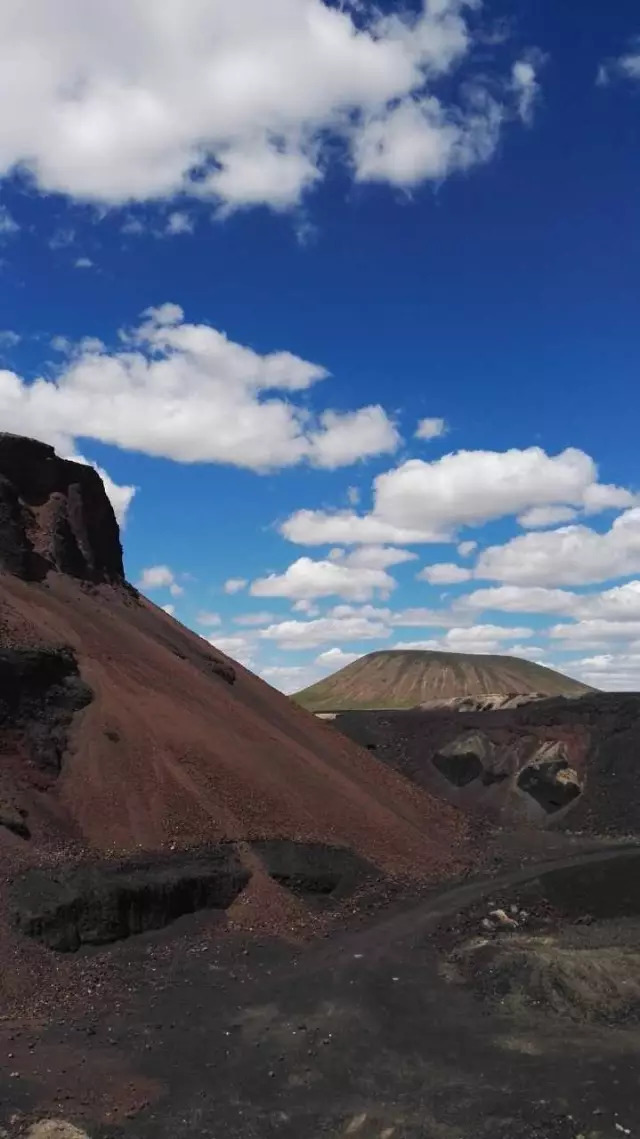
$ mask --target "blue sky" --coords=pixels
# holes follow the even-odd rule
[[[48,439],[59,451],[98,464],[121,518],[128,576],[179,618],[284,689],[293,690],[371,649],[406,645],[525,654],[604,687],[640,688],[640,481],[637,459],[640,263],[640,17],[634,4],[562,6],[549,0],[472,4],[451,0],[382,5],[316,0],[173,0],[55,5],[8,0],[0,13],[0,90],[15,113],[0,124],[0,427]]]

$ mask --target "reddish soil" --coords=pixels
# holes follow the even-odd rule
[[[69,746],[59,778],[42,791],[43,775],[23,755],[16,773],[21,804],[27,811],[34,845],[49,848],[72,839],[82,846],[114,854],[260,836],[293,838],[347,844],[386,871],[419,876],[437,876],[450,862],[451,844],[464,843],[465,825],[461,814],[435,801],[238,665],[233,686],[211,672],[212,648],[145,599],[136,600],[118,587],[102,586],[90,590],[61,575],[51,574],[44,584],[25,583],[4,574],[0,579],[0,610],[4,643],[68,645],[76,652],[81,675],[94,692],[94,700],[76,716],[69,734]],[[25,845],[12,836],[1,835],[18,852]]]

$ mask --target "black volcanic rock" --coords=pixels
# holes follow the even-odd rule
[[[100,476],[92,467],[59,458],[52,447],[40,441],[0,432],[0,568],[26,581],[42,581],[49,571],[58,571],[84,581],[122,583],[124,579],[122,552],[117,521]]]
[[[205,909],[227,909],[246,886],[251,876],[231,844],[220,844],[201,852],[156,855],[151,859],[139,858],[112,864],[104,861],[51,871],[31,867],[13,883],[14,921],[20,932],[57,951],[75,951],[83,944],[102,945],[150,930],[162,928],[181,916]]]
[[[13,733],[25,740],[31,760],[41,769],[57,776],[61,768],[63,755],[67,746],[67,732],[74,713],[87,706],[93,698],[93,692],[80,676],[77,661],[71,648],[27,648],[17,649],[0,649],[0,735],[4,740]],[[4,822],[0,811],[0,825]]]

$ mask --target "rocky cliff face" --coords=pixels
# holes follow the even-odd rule
[[[85,465],[61,459],[50,446],[38,441],[0,432],[0,568],[26,581],[42,581],[50,571],[57,571],[83,581],[119,583],[124,581],[122,553],[117,522],[102,481],[96,471]]]

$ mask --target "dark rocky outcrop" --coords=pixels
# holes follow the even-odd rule
[[[558,698],[534,701],[517,707],[477,712],[426,710],[342,713],[332,721],[334,727],[361,745],[375,748],[375,756],[434,794],[467,810],[518,826],[523,823],[600,835],[632,836],[640,830],[640,693],[591,693],[574,699]]]
[[[206,909],[226,909],[244,888],[251,876],[231,844],[221,844],[205,851],[156,856],[152,859],[139,859],[118,863],[97,862],[55,871],[32,868],[17,878],[12,887],[13,921],[20,932],[57,951],[74,952],[83,944],[102,945],[166,926],[181,916]]]
[[[518,787],[530,795],[549,813],[553,813],[567,806],[581,794],[582,788],[577,774],[569,765],[565,759],[554,761],[528,764],[521,772],[518,778]]]
[[[39,441],[0,432],[0,568],[27,581],[42,581],[52,569],[91,583],[124,582],[122,553],[117,522],[100,476],[90,466],[61,459],[50,446]]]
[[[271,878],[280,885],[305,898],[317,896],[339,898],[347,896],[367,877],[372,873],[372,867],[348,848],[332,846],[324,843],[308,843],[282,839],[253,841],[251,846],[262,862]]]
[[[31,758],[41,768],[55,775],[59,773],[67,743],[67,734],[73,715],[91,702],[94,694],[80,676],[76,659],[70,648],[41,648],[0,649],[0,733],[4,742],[15,733],[25,742]]]

